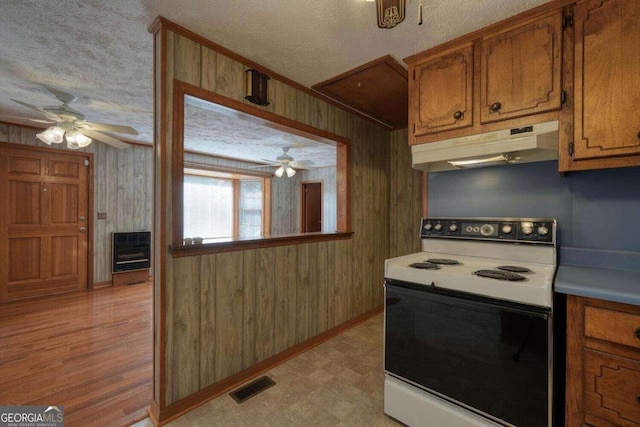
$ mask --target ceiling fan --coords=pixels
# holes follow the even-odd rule
[[[67,148],[76,149],[88,146],[94,139],[118,148],[128,148],[129,144],[109,135],[102,133],[103,131],[135,135],[139,134],[136,130],[128,126],[89,122],[85,120],[85,116],[80,112],[68,106],[76,100],[75,96],[48,86],[43,86],[63,104],[56,106],[46,106],[42,108],[15,99],[11,100],[44,116],[47,119],[36,119],[4,116],[0,116],[12,119],[25,119],[39,123],[51,123],[52,125],[44,131],[37,134],[37,138],[48,145],[61,143],[66,140]]]
[[[261,160],[270,164],[266,165],[255,166],[254,168],[267,167],[278,167],[274,174],[278,177],[282,177],[285,172],[288,177],[292,177],[296,174],[296,169],[311,169],[315,162],[308,160],[297,161],[287,153],[293,147],[281,147],[283,153],[274,160],[261,159]]]

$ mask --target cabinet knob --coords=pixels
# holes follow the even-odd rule
[[[636,338],[640,339],[640,327],[638,327],[635,331],[634,333],[636,337]]]
[[[638,137],[640,140],[640,133],[639,131],[637,135]]]
[[[501,104],[500,102],[496,102],[492,104],[491,103],[490,109],[492,112],[496,112],[496,111],[500,110],[501,106]]]
[[[456,120],[462,119],[463,115],[462,111],[457,110],[453,115],[453,118]]]

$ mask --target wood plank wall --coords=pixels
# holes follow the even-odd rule
[[[408,145],[408,133],[406,129],[391,132],[390,140],[390,168],[393,172],[390,181],[390,257],[396,257],[420,251],[421,247],[419,237],[420,219],[422,215],[422,192],[423,172],[412,169],[411,151]]]
[[[156,348],[156,400],[160,411],[236,373],[382,304],[383,300],[383,263],[389,256],[391,223],[409,224],[414,213],[414,200],[420,197],[420,182],[415,180],[407,158],[409,152],[405,133],[396,133],[394,149],[390,144],[391,134],[388,130],[345,111],[273,78],[269,82],[269,105],[265,109],[311,126],[343,136],[351,141],[351,220],[353,235],[351,239],[186,257],[172,258],[169,250],[171,231],[171,175],[173,79],[178,79],[244,102],[244,70],[249,67],[211,49],[208,43],[201,44],[184,31],[174,32],[172,27],[162,20],[155,32],[156,60],[156,125],[162,125],[156,155],[157,226],[165,226],[155,232],[167,237],[156,248],[161,263],[156,263],[157,309],[164,324],[158,330],[157,343],[164,343],[164,348]],[[395,228],[394,252],[416,247],[416,230],[401,236],[407,227]],[[404,196],[394,200],[410,207],[399,205],[392,211],[403,219],[391,221],[390,194],[392,180],[395,188],[401,188]],[[393,178],[398,172],[406,177]]]
[[[86,148],[74,151],[90,152],[94,154],[94,214],[107,213],[106,221],[94,218],[93,238],[94,242],[94,268],[93,275],[94,283],[107,282],[111,280],[111,236],[113,231],[140,231],[152,229],[153,190],[153,150],[149,147],[135,145],[127,149],[120,150],[99,142],[94,142]],[[41,130],[16,125],[0,124],[0,141],[24,145],[46,148],[47,147],[34,136]],[[69,150],[62,144],[57,146],[52,145],[51,150]]]

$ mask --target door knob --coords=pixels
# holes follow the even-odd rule
[[[492,104],[491,103],[490,109],[492,112],[496,112],[496,111],[500,110],[501,106],[501,104],[500,102],[496,102]]]

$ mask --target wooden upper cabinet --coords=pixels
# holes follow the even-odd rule
[[[468,127],[472,125],[473,45],[469,43],[461,48],[441,56],[426,59],[411,67],[409,84],[410,104],[410,114],[409,123],[410,129],[415,125],[414,135],[418,136],[443,131]]]
[[[590,0],[581,2],[575,6],[575,72],[574,154],[572,160],[578,160],[635,155],[640,154],[640,116],[638,109],[640,102],[640,0]],[[616,166],[609,163],[606,167]]]
[[[532,22],[515,27],[508,28],[495,34],[483,37],[481,44],[480,97],[480,121],[486,123],[561,109],[562,37],[562,13],[559,11]]]

